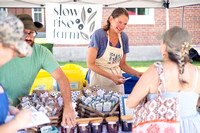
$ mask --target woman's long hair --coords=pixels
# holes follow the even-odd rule
[[[110,17],[111,15],[114,19],[120,16],[120,15],[124,15],[128,17],[129,19],[129,15],[126,9],[118,7],[119,8],[114,9],[112,13],[108,18],[107,20],[107,24],[104,26],[104,30],[107,31],[110,29],[110,25],[111,25],[110,21]]]

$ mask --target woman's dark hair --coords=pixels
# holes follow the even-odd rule
[[[129,19],[129,15],[126,9],[125,8],[121,8],[119,7],[115,9],[114,9],[112,13],[108,18],[107,20],[107,24],[104,26],[104,30],[107,31],[110,29],[110,25],[111,25],[110,21],[110,17],[111,15],[114,19],[120,16],[120,15],[124,15],[128,17]]]

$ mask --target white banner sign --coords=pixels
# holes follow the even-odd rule
[[[46,40],[48,43],[61,44],[88,44],[90,40],[92,33],[97,29],[101,27],[102,13],[102,5],[75,5],[65,4],[51,3],[47,3],[46,6]]]

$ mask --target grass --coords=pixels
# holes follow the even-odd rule
[[[157,61],[127,61],[127,64],[136,70],[142,72],[146,71],[148,67],[154,63],[155,62]],[[63,66],[66,64],[76,64],[81,66],[82,67],[87,69],[87,67],[86,62],[59,62],[60,65]],[[200,62],[196,61],[195,61],[192,63],[200,68]]]
[[[57,62],[61,65],[59,66],[63,66],[67,64],[76,64],[82,66],[83,68],[87,68],[86,62],[80,61],[78,62]]]

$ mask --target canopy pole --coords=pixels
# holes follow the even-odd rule
[[[182,29],[184,26],[184,5],[182,8]]]
[[[169,17],[168,8],[166,8],[166,30],[170,29],[169,28]]]

